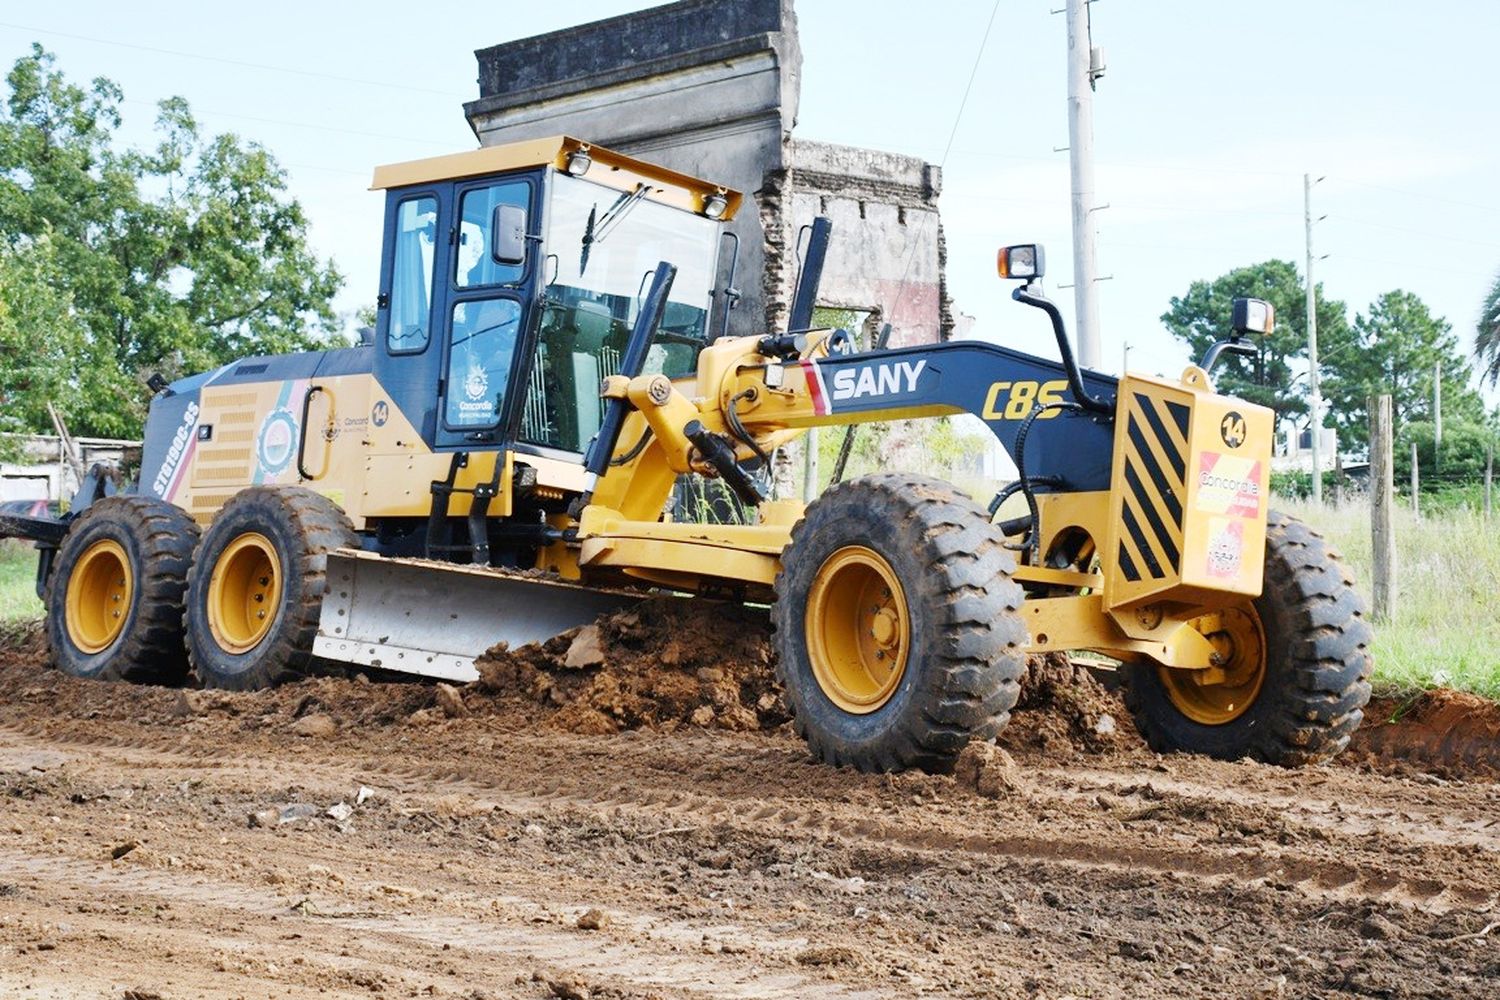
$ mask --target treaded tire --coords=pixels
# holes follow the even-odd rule
[[[80,678],[180,685],[188,670],[182,631],[183,600],[191,558],[200,529],[186,512],[164,500],[146,496],[118,495],[93,502],[74,520],[58,550],[45,592],[46,627],[54,664],[65,673]],[[72,640],[66,621],[66,595],[70,578],[84,552],[101,541],[115,541],[124,552],[134,584],[123,627],[108,646],[90,654]]]
[[[326,590],[327,552],[359,543],[346,514],[330,500],[302,487],[264,486],[243,489],[227,502],[200,540],[188,579],[185,624],[189,661],[204,687],[254,691],[306,676],[313,662],[312,647]],[[273,545],[282,573],[281,599],[269,631],[253,647],[240,653],[229,652],[214,636],[208,616],[208,598],[215,565],[231,543],[247,533],[259,533]]]
[[[1366,619],[1366,606],[1340,556],[1328,547],[1321,536],[1296,518],[1273,511],[1269,514],[1263,592],[1254,602],[1266,639],[1266,677],[1255,701],[1244,714],[1224,725],[1204,725],[1186,717],[1171,701],[1154,665],[1137,664],[1124,671],[1125,700],[1139,730],[1154,750],[1193,752],[1229,760],[1247,757],[1291,767],[1327,761],[1343,750],[1361,721],[1371,692],[1369,679],[1373,663],[1368,648],[1373,635]]]
[[[1018,697],[1028,635],[1019,611],[1024,594],[1011,577],[1016,564],[983,510],[947,483],[924,477],[880,473],[836,485],[811,505],[794,528],[775,584],[776,600],[772,613],[778,655],[777,676],[784,686],[795,726],[817,758],[837,766],[851,765],[863,771],[896,771],[913,768],[946,773],[969,740],[992,740],[1006,724]],[[818,571],[830,557],[846,546],[863,546],[885,559],[905,591],[911,641],[903,675],[887,702],[863,715],[838,706],[820,686],[810,661],[805,602]]]

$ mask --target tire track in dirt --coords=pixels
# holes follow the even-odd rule
[[[605,738],[604,742],[629,745],[622,753],[617,746],[592,758],[605,767],[568,772],[535,762],[558,752],[560,744],[601,742],[552,734],[504,734],[514,742],[505,760],[482,765],[466,763],[400,763],[387,758],[368,759],[354,767],[343,761],[319,760],[318,771],[325,780],[337,772],[347,785],[379,776],[409,794],[437,789],[501,798],[499,805],[516,815],[567,810],[605,821],[625,815],[666,827],[687,823],[765,837],[800,836],[830,840],[874,854],[969,855],[1072,869],[1154,873],[1195,879],[1208,886],[1227,880],[1244,885],[1267,884],[1312,898],[1341,902],[1377,901],[1415,907],[1433,913],[1492,905],[1500,890],[1492,881],[1412,876],[1403,869],[1363,860],[1346,861],[1296,854],[1264,844],[1206,849],[1203,844],[1175,847],[1103,838],[1103,831],[1089,826],[1081,838],[1060,829],[1028,834],[987,830],[984,816],[974,814],[971,829],[956,830],[917,809],[895,820],[847,813],[835,803],[814,801],[801,794],[766,801],[764,790],[739,786],[710,792],[640,784],[660,751],[636,739]],[[286,761],[239,756],[226,748],[206,759],[168,747],[171,737],[138,732],[133,735],[67,734],[65,742],[125,752],[123,761],[139,767],[147,761],[244,773],[282,773]],[[796,785],[808,770],[859,781],[855,776],[796,761],[780,751],[760,750],[735,761],[734,773],[762,773],[773,790]],[[1244,797],[1240,789],[1221,789],[1217,798],[1203,788],[1151,778],[1195,805],[1188,818],[1197,822],[1213,821],[1224,796]],[[1041,788],[1039,799],[1087,805],[1087,794]],[[1471,821],[1479,845],[1500,847],[1500,829],[1485,835],[1480,821]],[[1094,771],[1089,777],[1127,787],[1120,775]],[[1380,829],[1384,840],[1402,837],[1402,831],[1388,825]],[[1368,826],[1337,831],[1355,836],[1369,834]],[[718,753],[726,753],[724,737],[713,737]],[[1337,823],[1313,822],[1321,830],[1336,829]],[[695,789],[715,782],[694,780]],[[969,796],[976,807],[989,804]]]

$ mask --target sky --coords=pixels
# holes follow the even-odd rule
[[[1323,178],[1314,188],[1316,280],[1353,315],[1397,287],[1420,295],[1469,347],[1483,297],[1500,269],[1500,128],[1487,73],[1500,27],[1500,3],[1470,0],[1416,6],[1391,0],[1099,0],[1093,7],[1094,44],[1104,49],[1108,69],[1094,97],[1097,211],[1103,369],[1117,371],[1128,343],[1131,368],[1176,375],[1189,360],[1158,319],[1191,282],[1270,258],[1304,261],[1303,173]],[[254,5],[76,0],[61,7],[6,1],[0,4],[0,58],[7,66],[39,41],[73,80],[110,76],[125,90],[126,140],[147,144],[158,99],[181,94],[209,132],[231,131],[270,148],[288,172],[290,189],[308,211],[315,250],[334,259],[348,279],[336,305],[348,312],[374,301],[382,198],[366,189],[374,165],[474,148],[461,104],[478,96],[473,49],[655,5],[631,0],[574,0],[568,4],[424,2],[420,8],[378,0],[353,6],[266,0]],[[1049,285],[1072,323],[1071,273],[1065,23],[1056,0],[929,0],[919,8],[892,0],[801,0],[798,10],[804,61],[797,136],[918,155],[942,165],[951,295],[984,338],[1050,356],[1053,350],[1044,317],[1013,302],[993,270],[996,247],[1038,241],[1049,247]]]

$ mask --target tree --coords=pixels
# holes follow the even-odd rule
[[[1272,334],[1254,340],[1255,356],[1223,355],[1212,375],[1220,390],[1273,409],[1278,421],[1305,417],[1308,409],[1306,380],[1298,378],[1305,370],[1306,355],[1305,286],[1293,262],[1272,260],[1229,272],[1212,281],[1195,281],[1183,297],[1173,297],[1161,320],[1172,334],[1187,344],[1194,357],[1201,357],[1211,344],[1230,335],[1232,300],[1237,297],[1255,297],[1271,302],[1277,315]],[[1326,300],[1319,292],[1317,312],[1320,353],[1324,356],[1343,351],[1350,337],[1343,302]]]
[[[1381,394],[1392,395],[1393,423],[1398,433],[1407,421],[1433,421],[1433,381],[1438,363],[1442,366],[1442,413],[1445,424],[1481,423],[1485,417],[1482,399],[1470,385],[1473,374],[1447,321],[1434,315],[1416,294],[1394,289],[1372,303],[1367,313],[1355,316],[1349,348],[1329,356],[1323,391],[1332,405],[1329,419],[1339,430],[1342,447],[1368,447],[1368,398]]]
[[[1475,355],[1482,367],[1482,377],[1487,378],[1493,388],[1500,380],[1500,275],[1498,275],[1482,306],[1475,341]]]
[[[51,396],[77,433],[138,436],[145,412],[144,378],[156,370],[171,377],[212,369],[246,354],[286,352],[328,345],[336,323],[330,302],[343,281],[330,262],[320,261],[307,246],[307,219],[300,205],[286,194],[286,175],[266,149],[230,134],[205,136],[181,97],[158,103],[157,145],[151,150],[117,149],[122,91],[103,77],[83,89],[54,69],[55,58],[35,44],[7,75],[9,94],[0,115],[0,247],[5,253],[6,280],[42,281],[47,289],[16,294],[56,297],[80,336],[48,342],[45,349],[59,381],[39,383],[9,351],[0,355],[0,400],[11,413],[11,397]],[[32,308],[19,335],[33,344],[58,333],[38,325]],[[39,429],[32,403],[19,404],[22,422]]]

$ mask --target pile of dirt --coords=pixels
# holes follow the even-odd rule
[[[1022,682],[1019,700],[1010,722],[999,738],[1000,745],[1015,750],[1039,750],[1047,753],[1078,752],[1093,754],[1113,754],[1143,749],[1145,745],[1131,721],[1119,693],[1106,687],[1085,664],[1076,664],[1061,653],[1031,656]]]
[[[481,709],[481,696],[502,700],[524,700],[545,712],[547,725],[572,732],[601,735],[639,727],[667,731],[683,726],[747,731],[774,729],[788,721],[789,715],[773,673],[770,618],[763,609],[705,601],[660,597],[537,644],[511,649],[503,643],[489,650],[475,663],[481,678],[464,700],[466,710]]]
[[[1366,708],[1364,724],[1354,733],[1349,750],[1340,760],[1400,770],[1422,769],[1448,778],[1472,775],[1500,776],[1500,703],[1469,693],[1447,689],[1433,689],[1404,700],[1378,697]]]
[[[42,661],[48,659],[48,648],[44,622],[40,619],[34,620],[0,621],[0,659],[8,658],[23,662]]]

